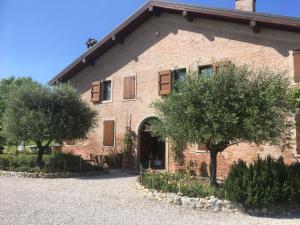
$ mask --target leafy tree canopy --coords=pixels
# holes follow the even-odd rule
[[[39,152],[38,163],[41,164],[44,147],[47,147],[53,141],[61,142],[68,139],[78,139],[85,138],[87,134],[96,123],[96,112],[90,109],[90,107],[81,99],[79,94],[74,88],[69,85],[64,84],[57,86],[51,87],[34,82],[30,82],[20,86],[14,90],[13,94],[11,94],[8,101],[7,108],[4,114],[3,123],[3,134],[8,140],[20,143],[20,141],[27,141],[31,140],[36,142]],[[47,142],[43,147],[46,140]]]
[[[221,152],[231,145],[243,142],[248,142],[260,144],[270,143],[271,144],[279,144],[290,135],[290,129],[292,125],[290,118],[293,107],[290,100],[289,81],[285,74],[273,72],[267,69],[257,70],[250,70],[247,66],[237,67],[232,64],[229,68],[223,69],[209,77],[195,74],[190,74],[185,82],[177,83],[175,90],[169,95],[153,103],[158,113],[160,120],[153,120],[150,127],[154,136],[169,137],[177,142],[194,143],[202,143],[206,145],[210,152],[211,156],[210,175],[211,173],[211,184],[216,185],[216,157],[218,152]]]
[[[26,83],[31,83],[34,81],[30,78],[26,77],[17,78],[13,77],[8,77],[10,78],[1,79],[0,82],[0,130],[2,130],[2,122],[3,116],[7,107],[7,104],[10,94],[14,92],[16,88]],[[0,136],[0,145],[2,145],[6,144],[6,141],[4,137],[2,136]]]

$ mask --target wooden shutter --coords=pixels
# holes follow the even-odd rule
[[[294,81],[296,82],[300,82],[300,50],[296,50],[298,51],[294,51],[293,55],[294,63]]]
[[[92,82],[91,93],[91,102],[100,102],[101,98],[101,82],[99,81],[94,81],[96,82]]]
[[[66,145],[75,145],[75,140],[67,140],[65,141]]]
[[[229,67],[230,63],[230,61],[220,61],[222,62],[217,62],[213,64],[213,71],[216,73],[223,69],[225,69]]]
[[[159,89],[158,87],[159,95],[163,96],[164,95],[170,94],[172,89],[172,74],[170,70],[165,70],[167,71],[162,71],[158,73],[158,81]]]
[[[103,124],[103,146],[114,146],[114,121],[112,120],[107,120],[109,121],[104,121]]]
[[[128,76],[130,77],[125,77],[123,83],[124,84],[123,89],[123,99],[135,99],[135,76]]]
[[[202,143],[198,143],[197,146],[197,150],[207,150],[207,149],[206,145]]]

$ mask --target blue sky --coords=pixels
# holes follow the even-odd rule
[[[145,0],[48,0],[0,0],[0,78],[11,76],[30,76],[34,79],[39,81],[45,83],[58,73],[74,60],[78,56],[85,51],[85,42],[90,37],[100,39],[123,21],[147,1]],[[262,12],[289,16],[300,17],[300,0],[257,0],[257,11]],[[188,3],[195,4],[232,9],[234,8],[234,0],[177,0],[176,2]]]

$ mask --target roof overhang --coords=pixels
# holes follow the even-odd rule
[[[250,26],[254,32],[258,32],[261,27],[269,28],[293,32],[300,32],[300,19],[298,18],[278,16],[267,14],[234,10],[230,10],[215,8],[208,8],[191,5],[174,3],[153,0],[148,2],[114,30],[75,60],[67,67],[51,80],[50,79],[49,84],[54,85],[60,82],[65,82],[89,64],[93,64],[96,59],[117,43],[123,41],[125,37],[129,34],[149,18],[154,15],[160,15],[161,12],[166,12],[180,14],[186,17],[190,22],[195,17],[200,17],[210,19],[225,21],[243,24]]]

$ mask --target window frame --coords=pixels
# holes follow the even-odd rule
[[[214,68],[213,64],[207,64],[203,65],[198,65],[198,75],[200,76],[204,74],[200,73],[201,69],[208,69],[208,68],[212,70],[212,77],[214,74]]]
[[[101,103],[106,104],[104,103],[109,103],[113,102],[113,79],[110,78],[108,79],[101,80],[101,90],[102,88],[101,93]],[[104,83],[107,82],[110,81],[111,83],[111,99],[109,100],[104,100]]]
[[[178,80],[175,80],[175,75],[176,71],[185,70],[185,78],[187,78],[188,70],[186,67],[182,67],[180,68],[172,69],[171,73],[173,74],[171,74],[172,78],[172,88],[173,88],[175,84]]]
[[[137,74],[133,74],[135,75],[126,75],[122,76],[122,102],[135,101],[137,100]],[[135,77],[135,85],[134,83],[135,91],[135,98],[129,99],[124,99],[124,82],[125,78],[127,78],[128,77]]]
[[[66,147],[67,146],[76,146],[76,140],[75,139],[73,140],[65,140],[64,142]],[[72,142],[71,143],[71,144],[68,143]]]

